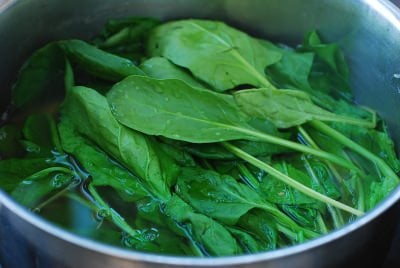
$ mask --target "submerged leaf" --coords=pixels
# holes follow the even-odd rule
[[[242,253],[242,250],[236,241],[229,232],[229,231],[216,221],[199,213],[195,213],[191,207],[176,195],[173,195],[171,199],[166,204],[164,209],[166,214],[175,221],[180,223],[182,227],[186,229],[195,239],[197,241],[206,248],[210,255],[215,256],[223,256],[236,255]]]
[[[141,178],[157,197],[164,199],[169,198],[170,194],[170,188],[176,178],[178,169],[173,159],[161,150],[154,139],[143,134],[129,129],[118,123],[112,114],[105,97],[101,95],[94,90],[83,87],[74,87],[66,100],[62,109],[62,115],[70,120],[77,132],[87,137],[98,146],[108,153]]]
[[[25,63],[19,72],[17,80],[12,89],[12,103],[15,108],[21,108],[27,105],[30,105],[41,98],[44,93],[51,94],[55,91],[63,89],[63,74],[65,62],[65,58],[57,43],[49,43],[49,44],[35,51]]]

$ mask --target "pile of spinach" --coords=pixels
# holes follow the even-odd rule
[[[385,125],[372,110],[354,105],[349,84],[349,71],[340,48],[335,44],[324,44],[316,32],[307,34],[303,43],[296,49],[252,37],[221,22],[202,20],[181,20],[164,23],[148,18],[123,18],[109,21],[102,31],[91,44],[81,40],[65,40],[52,42],[34,52],[21,69],[12,91],[11,116],[3,122],[0,131],[0,186],[22,204],[76,233],[142,251],[188,256],[221,256],[260,252],[298,243],[314,238],[353,221],[386,197],[399,183],[400,164]],[[89,212],[85,214],[91,224],[73,226],[74,219],[51,214],[51,209],[73,210],[76,206]]]

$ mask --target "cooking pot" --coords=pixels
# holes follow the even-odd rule
[[[350,1],[336,0],[124,0],[104,1],[100,0],[0,0],[0,111],[4,111],[9,98],[10,86],[15,79],[18,68],[33,50],[51,40],[70,38],[90,39],[109,18],[131,16],[152,16],[165,20],[181,18],[203,18],[223,20],[254,35],[293,45],[300,42],[305,32],[314,29],[318,30],[324,40],[337,42],[343,48],[351,69],[351,82],[357,102],[377,110],[388,123],[390,131],[398,146],[400,139],[400,60],[400,13],[390,2],[382,0],[354,0]],[[388,249],[396,220],[398,208],[396,204],[400,197],[399,188],[374,209],[353,223],[314,240],[298,245],[269,252],[232,257],[204,258],[176,257],[142,253],[103,244],[72,234],[53,225],[17,204],[6,194],[0,191],[0,262],[4,267],[180,267],[187,266],[220,267],[262,267],[266,268],[297,267],[356,267],[366,264],[370,267],[378,267]]]

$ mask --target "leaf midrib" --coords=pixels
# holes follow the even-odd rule
[[[216,40],[228,48],[236,59],[249,69],[261,84],[266,87],[273,87],[271,83],[255,69],[253,65],[252,65],[238,52],[237,48],[232,46],[216,34],[210,31],[209,31],[203,27],[192,21],[187,22],[193,27],[210,35]]]

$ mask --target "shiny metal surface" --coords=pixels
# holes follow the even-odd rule
[[[72,37],[89,38],[98,31],[107,19],[132,15],[153,16],[165,19],[194,17],[220,19],[259,36],[293,44],[300,41],[304,33],[311,29],[317,29],[326,40],[338,40],[345,50],[352,71],[351,75],[357,101],[378,110],[381,116],[389,122],[390,130],[398,145],[400,141],[400,115],[397,111],[400,106],[400,59],[400,14],[392,4],[383,0],[358,0],[348,1],[326,0],[130,0],[104,1],[100,0],[0,0],[0,107],[4,108],[10,87],[18,68],[29,53],[47,41]],[[320,238],[303,244],[270,252],[244,256],[202,259],[160,256],[140,253],[101,244],[73,235],[48,223],[14,203],[8,196],[0,191],[0,262],[7,260],[4,267],[174,267],[178,266],[231,267],[260,267],[273,268],[296,267],[350,267],[364,261],[373,267],[383,258],[379,250],[368,251],[369,247],[377,249],[387,247],[393,228],[395,213],[399,207],[393,206],[400,198],[399,189],[379,206],[354,223]]]

